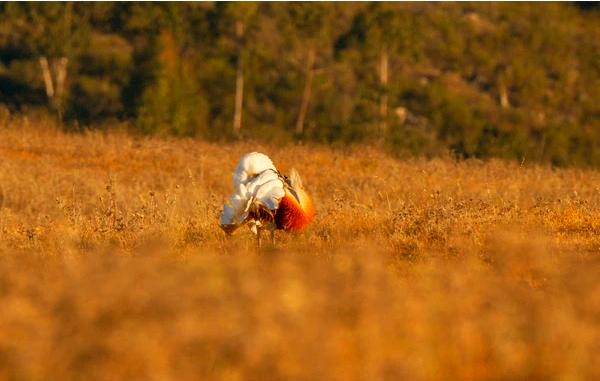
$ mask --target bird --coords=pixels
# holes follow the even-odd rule
[[[225,204],[220,217],[220,227],[230,236],[237,228],[245,224],[249,225],[250,229],[257,237],[257,246],[261,248],[261,234],[264,229],[270,232],[271,244],[274,244],[274,238],[275,230],[292,231],[300,231],[311,222],[315,215],[315,209],[311,198],[305,190],[299,173],[294,169],[290,170],[289,176],[285,176],[278,171],[270,158],[265,154],[257,152],[251,152],[242,156],[233,172],[233,193]]]

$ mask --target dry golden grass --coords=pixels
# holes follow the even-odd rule
[[[0,184],[5,199],[0,214],[0,380],[578,380],[600,380],[600,172],[576,169],[556,170],[547,167],[492,161],[413,160],[399,161],[374,148],[354,147],[334,150],[325,147],[293,146],[280,147],[243,143],[223,146],[190,140],[140,139],[116,132],[68,135],[34,122],[13,121],[0,128]],[[242,152],[260,150],[270,155],[281,169],[298,168],[315,200],[318,216],[308,231],[294,235],[278,233],[276,247],[258,252],[247,228],[227,239],[217,225],[219,211],[230,190],[230,174]]]

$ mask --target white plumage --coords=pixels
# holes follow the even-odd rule
[[[284,184],[280,176],[270,158],[262,153],[253,152],[243,156],[240,160],[233,175],[233,186],[234,192],[225,206],[220,218],[220,224],[227,231],[231,232],[247,220],[250,211],[254,208],[263,207],[274,212],[278,207],[280,199],[285,195]],[[256,226],[254,226],[252,231],[256,231]]]

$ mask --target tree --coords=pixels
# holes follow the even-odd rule
[[[234,106],[232,130],[234,136],[239,137],[241,133],[244,97],[244,66],[245,48],[248,37],[248,27],[256,13],[258,6],[254,3],[233,3],[218,3],[214,14],[220,29],[223,33],[226,40],[228,40],[225,45],[233,46],[233,50],[235,50],[235,87]]]
[[[155,132],[185,136],[192,136],[197,134],[206,127],[208,110],[205,94],[201,88],[196,68],[199,57],[195,56],[196,44],[193,38],[193,27],[194,14],[205,14],[205,9],[195,8],[191,5],[184,8],[178,5],[170,4],[164,4],[159,10],[157,17],[160,28],[156,61],[156,72],[153,81],[144,91],[137,121],[141,129],[147,132]]]
[[[39,64],[40,71],[48,101],[52,109],[56,111],[60,120],[62,120],[67,96],[67,87],[69,63],[79,54],[89,37],[89,28],[84,7],[75,5],[71,2],[63,3],[27,4],[8,4],[5,10],[6,19],[10,21],[24,43],[28,45]]]
[[[331,21],[331,14],[332,6],[327,4],[317,3],[290,3],[287,8],[293,29],[294,41],[304,51],[303,60],[305,62],[304,73],[304,84],[299,108],[295,125],[295,134],[302,135],[304,131],[304,125],[310,102],[315,72],[315,64],[319,55],[324,55],[324,50],[331,48],[330,30],[327,28]]]
[[[377,77],[377,84],[364,83],[365,86],[371,86],[375,90],[377,105],[377,123],[380,136],[384,137],[388,129],[388,114],[390,94],[390,88],[391,60],[410,55],[415,48],[414,34],[410,32],[412,25],[412,18],[408,11],[401,6],[381,3],[374,3],[357,13],[350,31],[343,37],[339,43],[344,49],[357,49],[360,53],[364,65],[369,65],[376,75],[367,77]],[[370,89],[364,93],[369,94],[374,92]]]

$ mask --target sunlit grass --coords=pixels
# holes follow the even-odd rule
[[[500,161],[396,160],[377,148],[356,146],[339,149],[304,145],[272,146],[257,143],[213,144],[196,141],[135,138],[119,132],[67,135],[41,123],[15,121],[0,129],[0,185],[5,196],[0,215],[0,378],[19,380],[115,379],[185,380],[497,380],[600,379],[600,234],[600,173],[591,170],[561,169]],[[298,168],[318,208],[313,226],[300,234],[277,233],[276,246],[257,252],[251,233],[244,228],[228,239],[218,227],[218,214],[231,189],[231,173],[240,155],[255,149],[269,154],[282,171]]]

